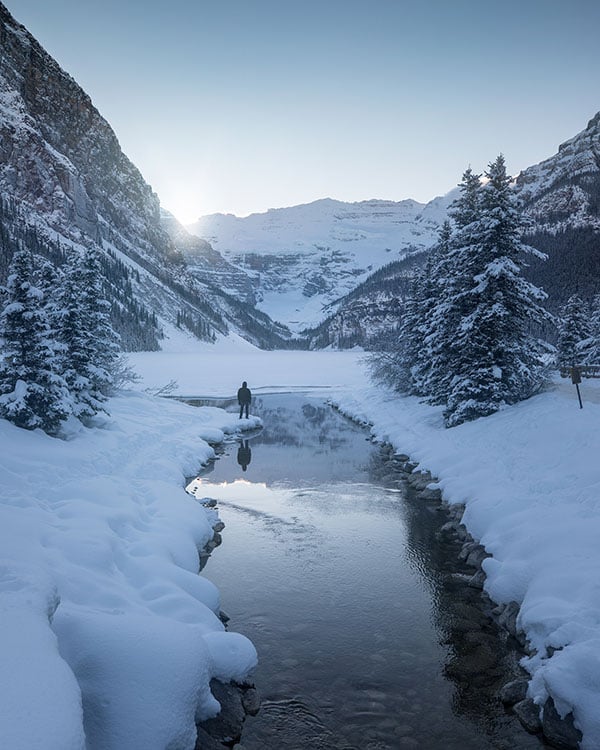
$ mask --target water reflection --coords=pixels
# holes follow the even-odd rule
[[[420,575],[432,598],[432,620],[438,630],[440,643],[448,647],[442,673],[454,684],[455,690],[452,699],[453,710],[459,715],[468,716],[482,726],[487,733],[495,737],[494,747],[540,748],[546,745],[541,739],[527,736],[514,717],[505,712],[497,697],[500,687],[512,678],[520,675],[518,664],[521,655],[515,642],[498,626],[491,615],[492,603],[479,589],[467,584],[475,570],[459,560],[460,542],[440,536],[439,530],[447,518],[436,503],[422,502],[407,485],[399,464],[391,452],[383,450],[371,457],[370,472],[374,480],[388,486],[404,488],[406,498],[402,503],[406,529],[406,561]]]
[[[344,482],[350,476],[359,481],[369,481],[367,467],[368,457],[364,449],[365,437],[357,428],[346,420],[342,420],[330,406],[316,400],[307,400],[295,393],[256,397],[252,409],[263,421],[264,426],[259,435],[250,438],[249,445],[252,451],[252,475],[268,483],[301,487],[314,485],[321,482]],[[240,465],[232,477],[230,463],[223,462],[222,471],[220,466],[215,467],[218,476],[231,479],[238,475]]]
[[[249,446],[249,441],[246,439],[241,439],[239,447],[237,453],[237,463],[241,466],[244,473],[247,469],[247,468],[251,461],[252,456],[252,452]]]
[[[494,656],[486,662],[492,640],[470,643],[474,618],[484,639],[492,634],[480,610],[451,584],[456,551],[442,548],[435,536],[443,520],[435,507],[407,500],[404,481],[394,458],[371,445],[363,432],[319,401],[284,395],[258,398],[254,407],[266,426],[259,435],[230,444],[210,475],[199,477],[193,484],[194,495],[216,497],[225,525],[223,545],[209,563],[205,574],[218,585],[236,629],[248,635],[258,647],[260,662],[256,677],[264,702],[260,715],[248,722],[242,742],[246,750],[328,748],[456,750],[527,749],[540,746],[537,740],[524,734],[493,700],[489,682],[506,676],[506,664]],[[245,442],[251,453],[251,483],[238,454]]]

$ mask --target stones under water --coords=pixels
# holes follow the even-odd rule
[[[241,741],[244,750],[326,750],[398,750],[406,747],[433,750],[527,750],[544,746],[538,736],[528,734],[498,697],[502,686],[520,676],[518,643],[497,623],[492,604],[473,580],[475,568],[459,557],[464,541],[446,530],[457,520],[434,492],[426,499],[417,495],[425,488],[407,483],[405,461],[371,442],[365,432],[316,399],[283,395],[259,398],[254,408],[266,425],[262,432],[250,440],[252,460],[243,473],[236,460],[237,444],[232,443],[199,482],[196,495],[215,498],[224,524],[222,545],[211,555],[203,574],[218,586],[232,629],[249,636],[258,649],[260,662],[254,679],[263,701],[258,716],[246,720]]]

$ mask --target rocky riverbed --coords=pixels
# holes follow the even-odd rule
[[[271,430],[254,441],[251,471],[239,474],[233,448],[215,464],[200,491],[219,499],[221,517],[227,522],[227,555],[214,555],[209,572],[231,607],[234,620],[259,648],[260,660],[256,678],[265,697],[260,715],[245,726],[243,744],[252,750],[274,747],[290,750],[413,748],[533,750],[542,746],[576,748],[578,736],[568,719],[560,723],[550,701],[542,710],[526,699],[528,676],[518,663],[530,647],[517,627],[518,606],[513,602],[499,608],[484,592],[486,551],[462,524],[464,507],[446,504],[436,478],[387,445],[365,448],[365,435],[353,427],[345,428],[329,409],[301,402],[292,409],[287,396],[273,401],[273,415],[263,406]],[[246,715],[242,695],[249,686],[234,686],[217,725],[200,727],[198,748],[235,747]],[[235,732],[230,727],[228,714],[238,717]],[[292,491],[276,489],[280,480]],[[210,547],[220,542],[218,531]]]
[[[197,738],[195,750],[223,750],[223,748],[236,748],[243,750],[240,744],[244,722],[247,716],[256,716],[260,709],[260,697],[255,685],[251,681],[224,683],[213,679],[210,684],[212,694],[220,702],[221,710],[217,716],[197,724]],[[213,537],[199,552],[199,573],[204,568],[211,554],[222,542],[221,532],[224,528],[223,522],[219,519],[216,508],[217,504],[214,499],[205,498],[201,501],[210,515],[214,532]],[[219,616],[225,627],[230,618],[221,610]]]
[[[449,611],[454,613],[450,627],[450,641],[454,648],[454,656],[446,666],[446,674],[460,685],[459,693],[468,703],[470,692],[484,688],[505,705],[517,718],[526,731],[540,736],[547,745],[565,750],[577,750],[582,733],[574,726],[572,713],[561,719],[552,697],[542,706],[535,705],[527,695],[528,673],[517,664],[521,656],[533,654],[525,634],[518,627],[518,602],[496,605],[484,591],[485,575],[482,564],[490,555],[482,545],[470,535],[462,521],[465,506],[445,504],[437,478],[413,462],[408,455],[395,453],[391,446],[385,446],[381,449],[387,454],[387,462],[394,465],[410,489],[409,498],[439,515],[440,527],[436,534],[438,549],[447,558],[445,584]],[[506,659],[512,662],[515,677],[507,683],[500,682],[506,671]]]

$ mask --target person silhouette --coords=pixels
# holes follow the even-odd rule
[[[243,471],[246,471],[247,467],[251,461],[251,450],[248,443],[248,440],[241,440],[240,443],[237,454],[237,463],[241,466]]]
[[[251,391],[247,386],[247,382],[243,380],[241,388],[240,386],[237,393],[238,403],[240,407],[239,419],[241,419],[245,409],[245,414],[246,420],[248,417],[249,406],[251,402]]]

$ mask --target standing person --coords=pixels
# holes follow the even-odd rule
[[[248,418],[249,406],[251,402],[251,391],[247,386],[247,382],[243,381],[241,388],[239,388],[237,393],[238,403],[240,406],[240,411],[239,418],[240,420],[245,409],[245,417]]]

